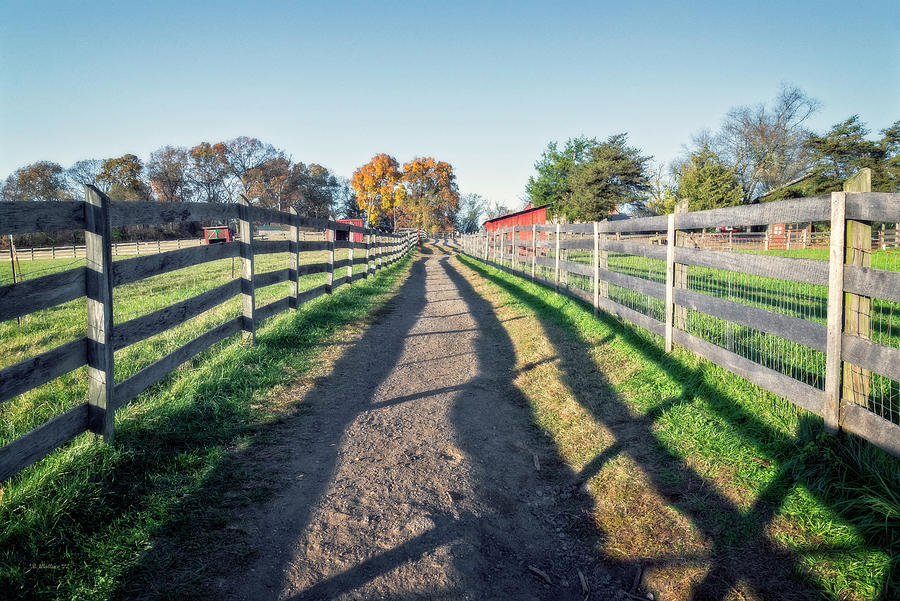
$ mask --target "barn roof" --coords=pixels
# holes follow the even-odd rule
[[[529,207],[516,212],[506,214],[502,216],[487,220],[482,224],[485,225],[490,223],[533,212],[550,206],[550,203],[544,205],[536,206]]]

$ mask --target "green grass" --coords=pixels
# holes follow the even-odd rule
[[[321,346],[342,326],[365,317],[380,306],[406,271],[408,258],[370,278],[338,289],[335,293],[271,318],[257,333],[257,345],[250,347],[237,336],[219,343],[175,371],[116,414],[116,443],[107,445],[87,433],[23,471],[0,488],[0,597],[24,599],[106,599],[132,595],[152,599],[159,591],[141,590],[161,566],[142,566],[139,560],[157,536],[175,528],[196,546],[169,550],[166,556],[178,597],[202,596],[202,591],[189,592],[191,584],[203,576],[193,561],[210,530],[221,526],[224,512],[267,495],[265,466],[253,474],[235,473],[227,469],[229,456],[264,438],[267,424],[278,421],[285,412],[299,410],[271,400],[273,390],[305,373],[320,360]],[[230,271],[229,265],[207,265],[192,272],[189,287],[184,277],[169,280],[168,291],[142,299],[120,298],[125,307],[139,306],[145,312],[194,293]],[[82,382],[75,378],[72,392],[56,386],[27,401],[15,399],[9,416],[27,412],[23,404],[39,412],[42,403],[54,404],[54,413],[67,402],[84,402]],[[140,362],[160,349],[150,346],[125,357]],[[19,432],[29,424],[23,417],[12,427],[7,426],[6,436]],[[208,325],[206,316],[184,336],[193,336]],[[134,370],[122,359],[123,376]],[[259,483],[249,489],[240,485],[249,480]],[[209,321],[220,321],[221,315],[208,316]],[[54,395],[66,395],[66,401],[57,401]],[[133,291],[144,298],[147,289]],[[275,291],[271,297],[283,296],[284,291]],[[225,492],[244,491],[235,497]]]
[[[615,559],[639,563],[653,557],[678,555],[683,547],[701,553],[711,548],[723,562],[736,557],[739,569],[762,570],[772,558],[744,552],[757,540],[789,549],[813,596],[834,599],[900,599],[900,462],[853,435],[823,435],[821,419],[682,349],[668,356],[659,337],[604,315],[594,319],[590,306],[468,257],[460,259],[503,292],[502,307],[535,317],[557,350],[546,351],[564,357],[555,377],[575,400],[579,419],[571,420],[572,407],[547,401],[553,386],[547,377],[521,389],[533,404],[538,425],[548,433],[577,470],[600,461],[590,489],[597,498],[594,512],[601,527],[607,530],[606,548]],[[682,578],[687,591],[697,583],[676,564],[665,568],[658,578],[675,585]],[[667,506],[659,512],[644,511],[655,495]],[[633,460],[622,463],[612,442],[617,442]],[[733,500],[733,508],[723,513],[721,497]],[[665,515],[672,515],[671,524],[659,531]],[[508,320],[528,329],[528,320]],[[519,362],[535,361],[538,357],[524,355]],[[610,388],[616,396],[612,401],[602,389]],[[685,495],[686,481],[695,492]],[[691,536],[701,539],[693,547]]]
[[[688,289],[719,298],[822,324],[826,324],[828,287],[692,265],[687,267]],[[824,389],[825,354],[821,352],[778,336],[729,322],[692,310],[688,310],[685,331],[817,388]],[[896,348],[900,347],[900,303],[874,298],[871,303],[869,338],[877,343]],[[869,409],[887,420],[900,424],[900,383],[876,374],[870,374],[868,391]],[[665,283],[665,262],[658,259],[610,252],[608,258],[609,270],[659,283]],[[611,300],[663,322],[665,307],[661,300],[617,286],[609,285],[609,295]],[[872,267],[885,270],[900,270],[900,252],[892,250],[872,252]],[[828,249],[799,249],[787,251],[765,251],[765,254],[801,258],[827,259]],[[567,286],[592,291],[592,279],[576,274],[566,274]],[[568,260],[590,265],[592,254],[586,251],[566,251]],[[538,267],[538,274],[551,279],[555,276],[551,269]]]
[[[192,297],[240,276],[240,260],[227,259],[205,263],[114,288],[114,321],[118,324]],[[0,322],[0,337],[4,342],[0,357],[0,369],[86,335],[86,300],[82,298],[27,315],[19,325],[16,320]],[[0,446],[85,400],[87,392],[87,367],[82,367],[0,406]],[[239,294],[216,308],[191,319],[176,327],[116,352],[115,381],[120,382],[202,333],[242,313]],[[59,259],[55,260],[22,262],[22,269],[26,278],[73,268],[84,264],[84,260]],[[288,253],[259,255],[255,262],[256,274],[288,267]],[[256,307],[289,295],[289,282],[282,282],[256,290]],[[299,280],[301,292],[325,283],[325,274],[302,275]],[[325,252],[305,252],[300,255],[302,264],[325,261]],[[0,281],[9,274],[7,265],[0,269]],[[354,273],[362,272],[364,265],[354,265]],[[336,260],[344,259],[346,251],[336,255]],[[345,267],[335,277],[345,275]]]

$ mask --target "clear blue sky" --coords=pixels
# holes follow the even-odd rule
[[[876,132],[900,118],[900,2],[735,2],[533,3],[529,2],[357,3],[323,2],[60,2],[2,0],[0,15],[0,178],[30,162],[47,158],[67,166],[81,158],[105,158],[131,152],[143,157],[164,144],[187,145],[245,135],[256,136],[287,151],[296,161],[319,162],[346,176],[377,152],[388,152],[402,162],[418,155],[431,155],[454,164],[461,189],[515,206],[546,142],[583,134],[602,137],[625,130],[634,144],[664,163],[674,159],[695,131],[716,127],[730,107],[773,99],[781,82],[794,84],[824,103],[811,125],[820,131],[856,112]]]

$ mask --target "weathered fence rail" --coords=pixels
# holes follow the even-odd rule
[[[824,418],[828,431],[848,430],[900,457],[900,253],[889,248],[894,240],[880,229],[873,232],[869,222],[900,223],[900,194],[841,192],[825,196],[747,206],[598,223],[521,226],[463,237],[458,241],[468,255],[545,284],[635,324],[664,337],[668,352],[677,344]],[[806,246],[812,255],[822,245],[821,258],[766,255],[784,248],[733,244],[699,244],[706,228],[766,226],[772,224],[808,224],[821,221],[828,227]]]
[[[373,275],[378,270],[402,258],[412,247],[412,237],[382,232],[343,223],[254,207],[245,200],[239,205],[212,205],[196,203],[114,202],[93,187],[87,187],[85,202],[29,203],[0,203],[0,224],[6,234],[85,229],[85,266],[0,287],[0,321],[10,320],[82,297],[87,297],[88,335],[0,369],[0,404],[87,364],[89,371],[89,389],[87,401],[65,411],[0,448],[0,483],[85,431],[92,431],[111,441],[114,433],[114,412],[183,363],[217,342],[240,332],[253,342],[256,329],[265,319],[332,291],[342,284]],[[113,318],[113,296],[115,287],[154,276],[219,259],[241,258],[241,276],[203,293],[148,314],[115,325]],[[180,248],[113,262],[112,225],[152,224],[189,221],[218,221],[238,218],[242,237],[234,242]],[[114,351],[164,332],[239,295],[243,297],[242,314],[206,331],[120,383],[114,381]],[[279,223],[291,226],[287,240],[250,240],[251,223]],[[290,295],[257,308],[254,289],[286,281],[291,282]],[[289,253],[288,265],[284,268],[256,274],[253,257],[266,253]],[[325,272],[327,283],[300,293],[298,276]],[[299,253],[328,250],[328,262],[300,265]],[[300,227],[325,232],[317,241],[302,241]],[[335,261],[335,249],[347,249],[347,260]],[[349,241],[335,241],[337,231],[348,232]],[[335,270],[346,267],[346,276],[335,279]],[[363,272],[353,275],[353,265],[365,265]],[[352,234],[362,235],[363,241],[352,241]],[[354,257],[354,248],[363,252]]]

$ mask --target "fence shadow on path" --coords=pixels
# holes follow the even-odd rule
[[[696,599],[725,599],[740,581],[748,583],[760,598],[773,600],[826,598],[830,596],[818,583],[803,574],[796,556],[775,545],[765,534],[765,530],[781,506],[795,481],[790,469],[783,469],[760,494],[750,510],[741,510],[678,456],[667,449],[654,432],[654,422],[672,403],[685,403],[699,396],[745,437],[748,444],[775,449],[774,456],[785,458],[796,454],[818,430],[812,417],[798,427],[801,438],[791,438],[757,423],[753,416],[738,409],[734,400],[705,384],[699,372],[666,355],[655,345],[648,344],[637,330],[601,313],[599,319],[631,346],[665,370],[670,377],[682,384],[682,398],[669,399],[643,416],[633,418],[625,404],[603,374],[585,367],[593,365],[589,342],[580,335],[577,324],[536,295],[496,275],[482,265],[473,263],[467,265],[482,277],[496,285],[535,313],[559,356],[563,380],[578,402],[613,433],[616,442],[589,463],[580,477],[584,480],[602,469],[604,463],[619,453],[625,453],[637,463],[666,502],[688,518],[710,544],[709,571],[693,591]],[[841,475],[823,463],[815,477],[839,480]],[[839,515],[843,512],[840,502],[825,498],[825,502]],[[698,495],[705,500],[700,509],[690,500]],[[685,559],[674,557],[669,560],[675,562]]]
[[[206,483],[178,502],[195,521],[180,519],[177,508],[169,512],[171,519],[159,525],[157,536],[128,571],[120,576],[114,598],[125,599],[219,597],[211,585],[229,578],[243,586],[264,585],[275,593],[283,582],[283,570],[290,557],[291,548],[276,537],[280,531],[302,532],[310,518],[310,513],[330,483],[340,449],[340,439],[359,412],[372,403],[370,394],[392,370],[403,348],[403,342],[425,304],[424,264],[415,260],[409,276],[392,298],[371,317],[371,326],[338,359],[329,373],[328,399],[323,398],[323,387],[313,385],[292,411],[272,423],[255,427],[251,437],[235,448],[216,470],[204,478]],[[317,322],[343,310],[341,297],[335,297],[297,314],[290,326],[257,333],[257,345],[262,351],[297,352],[305,329],[316,329]],[[283,495],[290,502],[276,515],[254,511],[275,495]],[[164,445],[167,432],[178,428],[179,415],[168,423],[155,423],[148,435],[159,435]],[[302,479],[280,469],[298,455],[305,456]],[[174,454],[198,444],[187,436],[165,451]],[[260,549],[258,538],[270,537],[274,544]],[[263,554],[266,560],[250,572],[250,565]],[[220,374],[220,381],[229,381],[228,372]],[[337,394],[343,402],[326,402]],[[375,358],[370,351],[376,345],[380,352]],[[388,318],[392,327],[383,327]],[[319,347],[319,341],[308,346]]]

